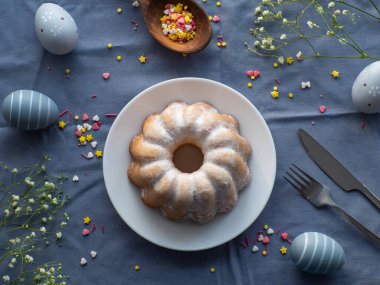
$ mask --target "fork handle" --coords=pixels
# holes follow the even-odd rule
[[[362,232],[375,242],[375,243],[379,248],[380,246],[380,237],[370,230],[363,225],[355,219],[349,214],[344,210],[335,204],[331,206],[334,207],[338,212],[344,216],[353,224]]]
[[[359,189],[358,190],[364,195],[380,210],[380,199],[374,194],[366,187],[363,185],[364,186]]]

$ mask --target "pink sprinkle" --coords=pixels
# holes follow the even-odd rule
[[[325,113],[327,108],[325,108],[327,107],[323,105],[319,107],[319,111],[322,113]]]
[[[247,247],[246,243],[245,243],[241,241],[240,242],[240,243],[243,248],[247,248]]]
[[[82,120],[85,121],[89,120],[89,118],[88,114],[83,114],[82,116]]]
[[[274,79],[276,82],[277,83],[280,85],[281,84],[279,79],[278,78],[274,78]]]
[[[77,137],[81,137],[82,135],[82,131],[81,130],[77,130],[76,129],[75,134]]]
[[[277,236],[278,232],[279,234],[281,230],[279,229],[278,230],[277,229],[275,233]]]
[[[85,229],[82,231],[82,235],[84,236],[88,236],[90,233],[91,232],[87,229]]]
[[[70,121],[73,121],[74,119],[74,117],[72,113],[70,113],[69,118]]]
[[[365,123],[366,122],[362,121],[360,126],[362,130],[363,129],[365,128]]]
[[[245,239],[246,246],[248,247],[249,245],[249,241],[247,236]]]
[[[118,115],[114,113],[109,113],[104,115],[107,117],[115,117]]]
[[[65,110],[61,112],[58,116],[59,117],[61,117],[70,111],[67,109],[65,109]]]
[[[270,240],[268,236],[265,236],[263,240],[264,245],[265,244],[268,244]]]
[[[248,77],[254,76],[254,71],[252,70],[248,70],[246,73]]]
[[[98,96],[94,95],[90,97],[93,99],[98,98],[96,97]]]
[[[101,232],[104,233],[104,225],[102,223],[101,228]]]
[[[218,42],[222,42],[223,38],[220,34],[217,38]]]
[[[95,122],[92,127],[93,130],[95,131],[100,129],[100,124],[97,122]]]
[[[253,74],[253,76],[257,78],[258,77],[262,74],[258,71],[254,71]]]
[[[103,73],[102,76],[105,80],[108,80],[110,76],[110,73],[106,72],[107,73]]]
[[[93,224],[92,228],[91,229],[91,233],[93,233],[96,229],[96,224]]]
[[[212,22],[216,22],[215,23],[220,21],[220,18],[216,15],[214,15],[212,19],[214,21]]]

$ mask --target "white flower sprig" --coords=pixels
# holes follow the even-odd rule
[[[311,48],[313,54],[304,56],[303,58],[320,58],[324,57],[333,58],[368,58],[380,60],[380,58],[368,55],[358,42],[351,36],[346,27],[355,23],[355,13],[361,13],[380,22],[380,10],[373,0],[369,0],[370,4],[375,8],[376,14],[371,11],[367,11],[361,8],[354,2],[352,4],[339,0],[320,1],[322,0],[262,0],[254,10],[255,20],[255,26],[250,29],[250,33],[256,38],[252,47],[247,43],[245,43],[249,50],[261,56],[279,57],[284,55],[279,54],[282,50],[292,42],[302,40]],[[353,49],[358,55],[321,55],[313,43],[317,39],[326,37],[339,43],[347,46]],[[294,17],[294,9],[298,10]],[[272,28],[277,25],[280,29]],[[284,61],[278,58],[279,63]],[[277,31],[272,33],[271,30]]]
[[[1,188],[0,192],[0,244],[4,245],[0,257],[0,268],[8,270],[10,272],[2,271],[2,280],[4,284],[34,284],[65,285],[68,276],[62,274],[62,267],[60,263],[48,263],[35,267],[36,261],[36,257],[33,252],[40,250],[48,245],[50,240],[60,244],[63,239],[62,229],[67,226],[70,217],[66,213],[58,214],[69,198],[60,187],[67,178],[62,176],[52,178],[47,174],[45,165],[40,163],[36,164],[31,167],[10,168],[0,163],[5,177],[0,177]],[[45,155],[43,163],[49,161],[49,157]]]

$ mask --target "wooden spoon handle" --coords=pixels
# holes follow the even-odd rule
[[[145,21],[146,20],[147,12],[148,12],[148,8],[152,0],[139,0],[140,7],[142,11]]]

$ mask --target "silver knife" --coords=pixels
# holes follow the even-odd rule
[[[303,129],[299,129],[298,133],[301,143],[310,157],[319,167],[322,171],[326,174],[338,185],[344,190],[348,192],[355,190],[359,191],[363,194],[380,210],[380,199],[373,194],[369,189],[356,178],[330,153],[321,145],[310,135]]]

